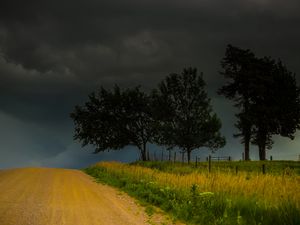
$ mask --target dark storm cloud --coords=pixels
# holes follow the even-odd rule
[[[83,103],[88,93],[101,85],[109,87],[118,82],[123,87],[141,84],[148,90],[153,87],[166,75],[172,72],[179,72],[184,66],[195,66],[204,73],[204,77],[207,82],[209,94],[213,99],[215,109],[224,122],[223,131],[230,142],[225,149],[234,153],[242,150],[237,140],[232,140],[234,113],[231,104],[214,93],[223,81],[218,72],[220,68],[220,60],[224,54],[226,45],[230,43],[245,48],[250,48],[260,56],[268,55],[275,58],[280,57],[292,71],[300,75],[300,67],[298,62],[300,49],[300,28],[299,1],[293,0],[284,1],[258,0],[235,0],[223,1],[219,0],[161,1],[146,0],[100,1],[93,0],[79,1],[56,0],[50,1],[6,1],[1,2],[0,13],[0,102],[1,118],[6,121],[7,116],[18,123],[8,122],[0,130],[4,133],[8,126],[14,138],[27,148],[14,145],[10,146],[12,150],[11,155],[6,157],[13,159],[23,151],[36,158],[34,162],[59,165],[55,160],[63,164],[62,160],[71,157],[71,148],[80,149],[72,145],[72,122],[68,116],[74,105]],[[74,166],[81,158],[77,156],[67,161]],[[21,155],[19,160],[26,163],[29,159]],[[61,138],[56,138],[55,132],[60,134]],[[52,158],[49,162],[44,161],[48,157]],[[26,135],[22,135],[21,129]]]

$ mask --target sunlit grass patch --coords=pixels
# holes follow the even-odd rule
[[[122,189],[141,200],[159,207],[170,213],[175,217],[194,224],[299,224],[300,220],[300,208],[299,206],[300,194],[299,190],[300,182],[299,176],[295,175],[289,176],[282,176],[278,175],[241,172],[237,175],[231,172],[215,171],[213,173],[201,172],[196,170],[189,173],[178,173],[162,172],[161,170],[148,168],[137,165],[131,165],[112,162],[101,162],[92,167],[86,169],[87,173],[95,177],[99,181],[107,183]]]

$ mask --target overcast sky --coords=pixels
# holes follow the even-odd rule
[[[81,148],[80,144],[73,140],[74,127],[69,115],[75,104],[83,104],[90,92],[101,86],[109,88],[117,82],[122,88],[141,84],[145,90],[150,90],[169,73],[181,71],[184,67],[192,66],[203,72],[209,94],[215,110],[223,123],[222,133],[227,137],[227,145],[216,154],[231,155],[236,159],[240,159],[243,147],[238,140],[231,138],[235,130],[233,125],[235,121],[232,103],[216,94],[216,90],[225,82],[219,74],[221,61],[227,44],[250,49],[260,56],[270,56],[274,58],[281,58],[290,70],[296,73],[298,81],[300,81],[300,0],[184,0],[124,0],[120,1],[106,0],[48,0],[44,1],[32,0],[25,1],[3,0],[0,6],[0,168],[27,166],[47,166],[80,168],[101,160],[113,160],[132,161],[138,157],[136,148],[128,147],[121,151],[92,155],[93,147]],[[300,152],[300,132],[294,141],[276,137],[274,149],[267,153],[275,159],[297,159]],[[251,150],[251,158],[258,159],[257,147],[253,146]],[[197,154],[206,156],[208,151],[200,149]],[[159,149],[155,146],[148,146],[155,151]]]

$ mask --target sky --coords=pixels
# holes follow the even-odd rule
[[[227,145],[213,155],[231,156],[236,160],[241,159],[243,147],[238,140],[233,138],[236,109],[232,106],[232,102],[215,93],[225,82],[219,72],[221,68],[220,63],[228,44],[251,50],[259,57],[270,56],[275,59],[280,58],[291,71],[295,72],[300,85],[300,13],[300,2],[296,0],[187,0],[183,1],[177,0],[76,0],[50,0],[40,1],[2,0],[0,8],[0,168],[36,166],[82,168],[101,160],[115,160],[129,162],[138,159],[138,153],[136,148],[129,146],[119,151],[115,151],[93,154],[93,146],[81,147],[80,143],[73,140],[74,125],[69,116],[75,105],[82,105],[87,99],[87,95],[101,86],[111,88],[115,83],[124,88],[139,85],[146,91],[156,87],[159,82],[172,72],[180,73],[184,67],[197,67],[199,72],[203,72],[209,94],[215,111],[223,122],[222,132],[227,140]],[[273,159],[288,159],[297,160],[300,153],[300,131],[293,140],[274,136],[275,143],[273,149],[267,152],[267,156],[273,155]],[[194,153],[204,159],[210,152],[206,149],[200,149]],[[251,159],[258,159],[257,146],[251,146]],[[151,151],[161,152],[159,147],[150,144]]]

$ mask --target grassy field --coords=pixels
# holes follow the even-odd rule
[[[145,203],[159,207],[177,219],[181,220],[189,224],[220,224],[229,225],[240,224],[259,225],[278,224],[282,225],[287,224],[293,225],[300,224],[300,189],[299,162],[273,162],[263,162],[266,166],[266,174],[262,174],[261,170],[262,162],[213,162],[211,173],[208,172],[206,163],[195,164],[187,165],[187,164],[163,162],[139,162],[132,164],[125,164],[113,162],[107,162],[99,163],[86,169],[85,172],[96,178],[97,181],[102,182],[118,187]],[[238,167],[238,173],[236,173],[236,167]]]
[[[230,173],[249,172],[258,174],[262,173],[262,166],[265,165],[265,173],[275,175],[282,175],[295,174],[300,175],[300,161],[211,161],[211,168],[212,172],[223,172]],[[180,174],[188,174],[194,172],[207,172],[208,168],[208,162],[198,162],[197,164],[193,162],[189,165],[186,163],[174,162],[176,163],[165,161],[154,161],[142,162],[138,161],[131,164],[134,165],[139,165],[145,167],[156,169],[166,172]]]

